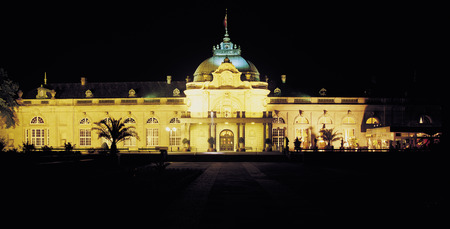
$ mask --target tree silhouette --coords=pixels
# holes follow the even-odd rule
[[[0,120],[6,124],[6,128],[14,127],[16,123],[15,110],[19,106],[16,100],[17,93],[19,88],[18,84],[9,79],[5,70],[0,67],[0,115],[3,120]]]
[[[104,138],[110,141],[111,143],[110,153],[114,155],[118,153],[117,145],[118,143],[127,139],[131,137],[136,137],[138,140],[139,138],[134,126],[128,126],[123,122],[121,118],[117,120],[113,118],[109,118],[93,123],[98,126],[91,129],[98,132],[98,139]]]
[[[326,141],[328,142],[328,146],[330,147],[332,142],[336,141],[341,139],[341,137],[338,137],[342,134],[340,133],[336,133],[338,132],[334,130],[334,128],[330,129],[324,129],[320,130],[321,135],[322,133],[322,138]]]

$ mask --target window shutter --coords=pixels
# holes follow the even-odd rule
[[[29,131],[30,130],[26,129],[24,134],[25,136],[25,142],[28,143],[29,143]]]
[[[49,145],[50,139],[49,129],[47,127],[46,134],[46,138],[47,136],[46,141],[46,145],[49,146],[50,144]]]

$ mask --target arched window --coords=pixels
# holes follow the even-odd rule
[[[175,117],[176,118],[172,118],[170,121],[170,123],[174,124],[175,123],[180,123],[180,120],[179,119]]]
[[[136,137],[129,137],[124,140],[124,145],[125,147],[136,146]],[[124,124],[132,124],[136,123],[135,119],[130,117],[124,120]]]
[[[124,121],[125,124],[132,124],[136,123],[135,119],[130,117],[128,119],[127,117]]]
[[[432,121],[430,117],[426,115],[421,115],[419,118],[419,124],[425,124],[423,125],[432,124]]]
[[[159,144],[159,129],[157,125],[150,125],[151,128],[147,128],[147,146],[155,146]],[[147,121],[147,124],[157,124],[159,123],[158,119],[154,117],[150,117]]]
[[[378,118],[374,117],[371,117],[366,120],[366,124],[375,125],[380,124],[380,122]]]
[[[309,124],[309,122],[307,118],[303,116],[298,116],[295,120],[295,124]]]
[[[276,150],[279,151],[283,149],[284,140],[285,134],[285,128],[276,127],[278,128],[272,128],[272,143],[275,147]]]
[[[26,129],[25,134],[25,138],[26,142],[30,143],[37,147],[41,147],[45,145],[49,145],[49,129],[45,129],[42,127],[33,127],[30,129]],[[43,118],[39,116],[36,116],[31,119],[30,124],[33,125],[40,125],[45,124]]]
[[[42,117],[36,116],[32,118],[30,122],[30,124],[44,124],[44,121]]]
[[[89,125],[90,124],[90,120],[87,118],[83,118],[81,119],[79,124],[82,125]]]
[[[351,125],[356,124],[356,122],[355,118],[348,116],[343,119],[343,124]]]
[[[273,122],[275,124],[285,124],[285,122],[283,118],[281,117],[274,117]]]
[[[317,123],[322,124],[331,124],[333,123],[331,118],[327,116],[322,116],[319,120],[319,122]]]
[[[152,117],[147,120],[147,124],[155,124],[159,123],[157,118]]]
[[[109,117],[107,117],[103,119],[106,123],[111,123],[112,121],[113,120]]]
[[[79,145],[83,147],[90,146],[91,146],[91,129],[89,128],[80,128],[79,131]],[[85,117],[86,118],[82,118],[79,123],[81,125],[88,125],[90,124],[90,120],[89,119]]]

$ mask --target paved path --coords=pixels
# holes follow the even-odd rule
[[[167,169],[200,169],[205,171],[168,205],[162,219],[165,228],[256,228],[260,227],[291,228],[298,228],[305,226],[323,227],[328,226],[354,226],[365,228],[376,226],[380,227],[414,225],[420,224],[429,225],[442,219],[442,208],[446,202],[440,199],[443,195],[438,192],[442,188],[439,182],[429,182],[430,177],[418,177],[416,170],[385,170],[383,167],[360,171],[322,166],[310,166],[300,163],[276,162],[174,162]]]
[[[180,162],[171,164],[168,169],[196,168],[205,170],[202,175],[189,185],[180,197],[173,201],[165,213],[167,220],[165,225],[169,228],[214,228],[247,227],[255,228],[257,226],[280,226],[284,224],[292,226],[305,224],[305,220],[309,222],[321,216],[323,212],[287,185],[280,183],[277,178],[271,178],[257,167],[278,168],[285,166],[298,172],[301,168],[300,164],[284,163],[224,162],[206,163],[190,163]],[[286,168],[282,168],[284,173]]]

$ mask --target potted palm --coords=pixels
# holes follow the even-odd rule
[[[301,145],[302,141],[297,137],[294,142],[294,149],[296,152],[300,152],[301,150]]]
[[[269,152],[269,151],[273,150],[271,148],[272,142],[270,138],[266,138],[265,141],[265,150]]]
[[[208,141],[209,145],[208,152],[213,152],[215,151],[213,147],[215,143],[215,139],[213,137],[209,137],[207,141]]]
[[[186,138],[185,137],[182,141],[182,142],[184,146],[184,150],[185,152],[189,152],[190,150],[190,140]]]
[[[238,140],[239,146],[239,151],[244,152],[245,150],[245,139],[242,137],[241,136]]]
[[[327,147],[327,149],[331,149],[333,148],[331,144],[333,143],[331,142],[337,141],[341,139],[341,137],[338,137],[342,134],[340,133],[336,133],[338,132],[334,130],[334,128],[330,129],[324,129],[320,130],[321,135],[322,133],[322,138],[326,141],[328,142]]]
[[[131,126],[125,125],[121,118],[117,120],[113,118],[109,119],[104,119],[99,122],[94,123],[96,126],[91,129],[98,133],[98,139],[103,138],[111,142],[110,153],[111,156],[117,158],[118,165],[120,165],[120,158],[119,151],[117,147],[117,144],[131,137],[135,137],[136,139],[140,139],[136,131],[135,132],[135,127]]]

